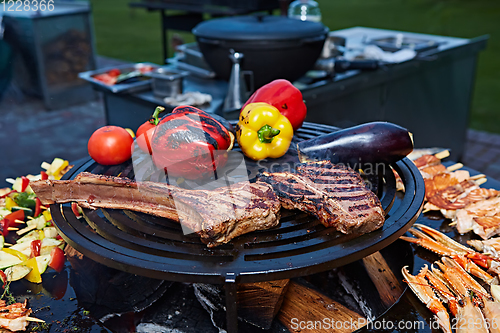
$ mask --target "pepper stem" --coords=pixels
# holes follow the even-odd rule
[[[274,137],[280,134],[280,130],[274,128],[267,124],[263,126],[257,131],[258,137],[261,143],[270,143],[273,141]]]
[[[165,111],[165,108],[161,106],[157,106],[154,112],[149,120],[150,123],[156,126],[160,122],[159,115],[161,112]]]

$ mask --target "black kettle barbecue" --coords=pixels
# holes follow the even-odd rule
[[[275,79],[283,78],[292,81],[297,80],[313,67],[320,55],[329,30],[321,23],[306,21],[301,21],[281,16],[259,15],[250,15],[208,20],[197,25],[192,31],[196,38],[200,49],[207,63],[219,77],[225,80],[229,80],[232,64],[228,56],[230,49],[244,54],[245,58],[241,63],[242,70],[253,71],[255,89]]]

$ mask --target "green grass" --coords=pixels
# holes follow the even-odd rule
[[[470,127],[479,130],[500,133],[500,22],[500,1],[496,0],[318,0],[322,12],[323,23],[333,30],[359,26],[468,38],[489,34],[488,47],[480,55],[472,107]],[[162,62],[160,26],[160,16],[158,12],[148,12],[143,9],[132,9],[128,6],[129,0],[92,0],[97,50],[97,54],[132,61],[148,61],[158,63]],[[194,39],[189,33],[180,33],[188,43]]]

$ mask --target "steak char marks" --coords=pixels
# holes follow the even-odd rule
[[[283,207],[289,209],[297,209],[314,215],[326,227],[332,227],[343,233],[366,233],[380,228],[385,221],[383,209],[377,196],[367,188],[359,174],[347,167],[340,165],[335,165],[328,161],[305,163],[297,165],[296,173],[287,172],[271,173],[264,172],[259,175],[258,179],[271,185],[278,196]]]

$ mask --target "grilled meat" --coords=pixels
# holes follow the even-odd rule
[[[430,166],[441,164],[441,159],[437,157],[434,155],[426,154],[414,160],[413,162],[419,169]]]
[[[441,159],[435,155],[425,154],[413,160],[413,162],[421,172],[423,178],[426,179],[431,178],[438,174],[447,172],[447,168],[441,163]],[[394,173],[396,181],[396,187],[398,191],[404,191],[404,184],[401,178],[398,173],[394,169]]]
[[[447,188],[438,192],[428,199],[428,202],[433,205],[442,210],[455,210],[464,208],[472,203],[484,200],[500,195],[500,191],[489,189],[480,188],[473,180],[464,180],[458,184]]]
[[[136,182],[127,178],[115,177],[99,175],[83,172],[73,180],[48,180],[32,181],[30,185],[43,204],[77,202],[81,207],[94,209],[99,208],[124,209],[142,212],[179,221],[186,227],[200,235],[202,241],[210,247],[216,246],[229,241],[233,238],[252,231],[271,228],[279,223],[280,202],[269,185],[264,183],[258,183],[252,184],[243,182],[226,187],[209,191],[205,190],[188,190],[162,183],[152,182]]]
[[[7,306],[4,300],[0,300],[0,330],[6,329],[12,331],[24,331],[28,325],[30,320],[42,321],[29,317],[33,310],[27,307],[27,299],[22,303],[15,303]]]
[[[375,194],[368,189],[360,176],[350,168],[339,165],[335,165],[328,161],[305,163],[298,165],[296,173],[287,172],[275,173],[264,172],[257,178],[261,181],[271,184],[279,198],[283,207],[289,209],[297,209],[311,214],[318,218],[321,223],[327,227],[332,227],[343,233],[366,233],[380,228],[384,222],[384,213],[379,200]]]
[[[475,233],[485,239],[487,239],[495,235],[500,233],[500,197],[497,196],[486,200],[476,202],[463,209],[458,210],[456,215],[457,229],[460,233],[465,233],[472,230]]]
[[[466,179],[471,178],[469,172],[465,170],[460,170],[452,172],[446,173],[441,173],[437,174],[431,178],[424,179],[425,184],[426,196],[427,200],[434,195],[439,192],[444,190],[449,187],[457,185]]]
[[[189,209],[181,209],[179,213],[180,220],[183,225],[197,231],[203,242],[212,247],[225,243],[238,236],[257,230],[264,230],[277,226],[279,222],[281,205],[274,191],[268,184],[260,182],[255,183],[241,182],[229,187],[225,187],[209,191],[199,190],[174,190],[174,197],[176,202],[183,202]]]
[[[447,172],[447,168],[442,164],[437,164],[435,165],[427,166],[420,168],[419,169],[424,179],[431,178],[436,175],[438,174]]]

